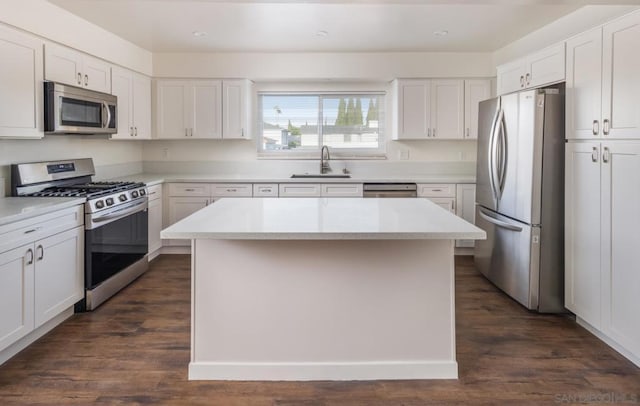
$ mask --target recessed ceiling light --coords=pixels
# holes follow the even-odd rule
[[[446,30],[436,30],[438,31],[434,31],[433,34],[435,36],[442,37],[448,35],[449,32]]]
[[[321,30],[316,33],[316,36],[321,37],[323,38],[328,36],[328,32],[324,30]]]
[[[203,31],[196,31],[198,30],[194,31],[193,30],[192,35],[195,37],[202,37],[207,35],[207,33]]]

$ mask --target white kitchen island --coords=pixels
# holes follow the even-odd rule
[[[189,380],[324,380],[425,379],[457,379],[455,342],[454,273],[454,239],[485,239],[483,231],[425,199],[293,198],[238,199],[220,200],[162,231],[162,238],[192,239],[192,304],[191,361],[189,365]]]

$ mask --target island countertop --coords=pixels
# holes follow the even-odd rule
[[[426,199],[406,198],[290,198],[284,199],[262,198],[245,199],[241,198],[224,198],[161,231],[162,238],[183,239],[287,240],[374,240],[397,239],[486,239],[485,232]]]

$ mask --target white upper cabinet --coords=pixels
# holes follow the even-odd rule
[[[637,100],[640,88],[640,14],[634,13],[619,19],[600,28],[581,34],[567,41],[567,77],[566,90],[567,94],[566,131],[566,139],[640,139],[640,104]]]
[[[431,80],[431,124],[432,126],[431,137],[439,139],[459,139],[464,137],[464,80]]]
[[[151,82],[150,78],[138,74],[121,68],[112,67],[112,94],[118,96],[118,108],[117,112],[118,128],[117,134],[112,135],[112,139],[151,139]]]
[[[625,139],[634,138],[640,138],[640,103],[638,99],[640,92],[640,13],[635,13],[605,25],[603,29],[603,76],[602,89],[603,93],[602,106],[602,133],[604,137]]]
[[[505,94],[524,89],[539,87],[543,85],[559,82],[565,79],[565,44],[561,43],[556,45],[509,63],[501,65],[497,69],[497,87],[499,95]]]
[[[394,90],[396,97],[394,108],[395,131],[392,139],[399,140],[442,139],[462,139],[464,135],[464,80],[399,79],[394,82]]]
[[[394,90],[397,99],[394,108],[395,131],[393,135],[393,139],[401,140],[412,139],[426,139],[430,136],[431,126],[431,84],[429,80],[404,79],[399,79],[394,82]]]
[[[567,50],[566,77],[566,139],[590,139],[599,137],[601,125],[600,121],[602,92],[601,84],[602,78],[602,29],[598,29],[586,32],[567,41],[566,46]]]
[[[45,68],[44,77],[47,80],[107,93],[111,93],[111,65],[106,62],[66,47],[51,43],[45,44]]]
[[[43,89],[43,42],[33,37],[0,25],[0,79],[0,131],[0,137],[25,138],[42,138],[44,134],[42,123]]]
[[[251,104],[251,81],[244,79],[239,80],[223,80],[222,86],[223,94],[223,101],[222,112],[223,116],[222,123],[223,124],[222,137],[226,139],[247,139],[251,138],[250,122],[251,112],[250,106]]]
[[[464,98],[464,121],[465,125],[464,134],[464,139],[477,139],[478,131],[479,102],[491,98],[491,81],[487,79],[476,79],[472,80],[464,80],[464,89],[465,93]]]
[[[250,126],[251,82],[247,80],[157,80],[156,85],[156,101],[157,129],[157,138],[208,139],[250,139]]]

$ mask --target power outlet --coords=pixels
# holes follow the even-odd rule
[[[400,160],[408,160],[409,158],[409,149],[399,150],[398,155]]]

